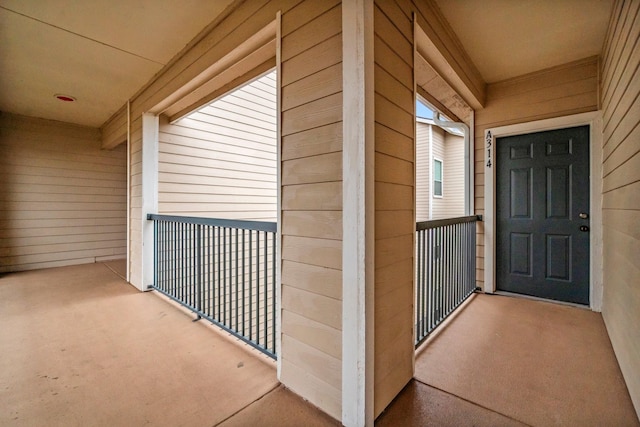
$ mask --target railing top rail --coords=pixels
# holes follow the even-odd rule
[[[436,220],[426,221],[416,223],[416,231],[426,230],[449,225],[472,222],[482,221],[482,215],[474,215],[472,216],[468,216],[452,218],[440,219]]]
[[[147,220],[161,221],[204,225],[251,230],[273,232],[277,232],[277,223],[275,222],[254,221],[242,220],[234,220],[214,218],[209,218],[193,217],[169,215],[151,214],[147,214]]]

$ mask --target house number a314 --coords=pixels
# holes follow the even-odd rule
[[[491,149],[492,147],[492,135],[490,130],[486,132],[485,140],[486,146],[486,167],[491,169],[492,165]]]

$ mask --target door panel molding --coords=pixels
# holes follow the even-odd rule
[[[485,187],[484,212],[484,293],[496,293],[496,210],[496,168],[494,164],[496,160],[494,150],[496,138],[565,128],[583,125],[590,125],[590,142],[589,146],[590,172],[590,283],[590,308],[594,311],[601,311],[602,303],[602,154],[602,111],[595,111],[586,113],[492,128],[485,130],[485,142],[484,183]],[[563,147],[550,147],[551,152]]]

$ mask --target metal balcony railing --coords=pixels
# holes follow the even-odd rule
[[[271,357],[276,359],[276,279],[275,275],[277,223],[185,217],[149,214],[146,219],[154,221],[154,283],[151,287],[194,312],[200,318],[206,319]]]
[[[481,219],[478,215],[464,217],[420,222],[416,224],[416,299],[415,303],[416,331],[415,345],[417,348],[438,325],[476,290],[476,222]]]

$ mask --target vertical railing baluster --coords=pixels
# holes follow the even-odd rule
[[[221,269],[223,270],[222,277],[223,277],[222,294],[223,301],[222,304],[222,311],[221,322],[226,323],[228,314],[227,309],[227,251],[228,251],[226,238],[227,232],[227,228],[223,226],[222,230],[223,236],[223,243],[222,247],[223,253],[223,263]]]
[[[456,264],[457,277],[456,298],[455,302],[457,306],[462,300],[464,285],[463,277],[462,277],[464,265],[463,261],[465,253],[465,249],[463,241],[464,233],[464,224],[458,224],[456,236],[457,236],[456,247],[457,249],[456,254],[457,266]]]
[[[431,332],[435,321],[435,313],[436,309],[435,292],[436,281],[435,274],[435,268],[437,260],[435,255],[436,253],[435,247],[434,230],[432,229],[427,230],[428,234],[428,246],[429,254],[428,258],[429,262],[429,326],[428,331]]]
[[[257,228],[252,225],[243,226],[242,221],[238,221],[238,226],[228,224],[229,220],[211,220],[173,216],[149,215],[148,219],[153,221],[153,288],[194,311],[199,319],[203,317],[216,324],[272,357],[276,358],[277,320],[277,228],[271,223],[258,223]],[[216,221],[219,225],[208,221]]]
[[[246,238],[245,231],[243,228],[242,233],[242,289],[241,293],[242,303],[242,313],[241,317],[242,327],[241,332],[242,330],[242,335],[245,335],[246,317],[245,315],[246,311],[245,303],[246,301],[245,297],[246,283]]]
[[[239,329],[238,325],[239,315],[238,310],[239,312],[239,297],[240,293],[238,287],[239,289],[239,264],[238,266],[239,258],[239,243],[238,239],[239,235],[238,233],[239,229],[235,229],[235,261],[236,267],[235,271],[236,281],[236,290],[234,295],[235,303],[235,324],[234,328],[237,330]]]
[[[197,280],[196,278],[197,287],[196,302],[198,311],[203,312],[202,301],[202,278],[203,280],[202,259],[203,255],[201,251],[202,251],[203,247],[201,240],[202,236],[202,232],[201,225],[197,224],[197,238],[196,242],[197,254]]]
[[[157,278],[157,274],[158,252],[158,246],[157,242],[158,236],[158,223],[154,221],[153,228],[153,232],[154,248],[153,256],[154,270],[153,274],[154,278],[154,284],[158,283]]]
[[[443,220],[429,221],[417,224],[415,254],[416,258],[415,285],[415,337],[417,346],[441,323],[475,291],[476,261],[476,231],[477,217],[464,217]]]
[[[265,244],[264,257],[264,302],[263,306],[264,316],[264,331],[263,336],[264,342],[264,346],[267,346],[268,334],[268,320],[267,322],[268,314],[268,297],[267,293],[268,287],[268,248],[267,233],[268,232],[264,231],[264,240]]]
[[[420,306],[421,300],[421,296],[420,298],[422,280],[421,277],[421,265],[420,261],[421,257],[421,252],[420,237],[421,233],[418,231],[415,238],[416,242],[415,258],[414,262],[416,270],[416,289],[414,294],[414,298],[415,324],[415,338],[418,339],[421,335],[421,310]]]
[[[453,276],[454,276],[454,269],[455,265],[454,254],[454,225],[450,225],[446,227],[447,231],[447,282],[448,282],[446,287],[447,291],[447,295],[446,314],[452,309],[453,305],[453,291],[455,284]]]
[[[277,315],[276,302],[276,294],[277,292],[276,285],[277,287],[276,280],[277,282],[276,267],[277,249],[276,242],[277,232],[272,233],[272,262],[271,266],[272,276],[272,304],[271,308],[272,318],[272,350],[275,355],[276,349],[276,319]]]
[[[253,291],[253,250],[252,246],[253,238],[253,231],[249,231],[249,253],[251,254],[251,258],[249,266],[249,338],[253,340],[253,303],[252,299]]]
[[[221,286],[222,282],[221,271],[223,270],[221,262],[222,258],[221,251],[221,228],[216,226],[217,242],[217,269],[216,267],[217,275],[217,281],[216,285],[217,291],[217,312],[215,318],[219,320],[222,318],[221,313],[221,297],[222,299],[221,290]]]
[[[260,297],[259,293],[260,279],[260,235],[258,230],[256,233],[256,311],[255,309],[256,317],[256,331],[255,342],[259,343],[260,332],[260,328],[259,319],[258,315],[260,311]]]

